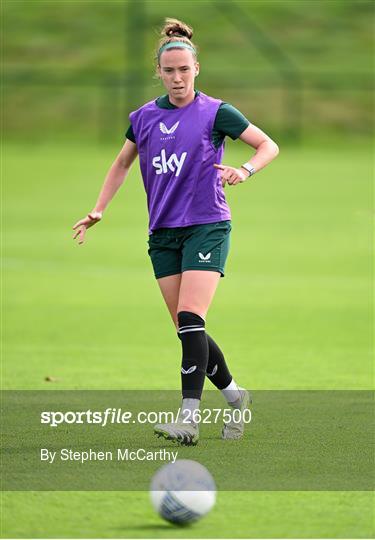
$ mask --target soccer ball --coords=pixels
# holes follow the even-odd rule
[[[175,462],[165,465],[157,471],[152,480],[150,492],[152,504],[161,517],[170,522],[181,525],[189,524],[198,520],[208,513],[214,505],[216,498],[216,488],[215,483],[211,475],[207,469],[196,461],[190,460],[182,459]]]

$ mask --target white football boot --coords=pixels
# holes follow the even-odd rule
[[[233,407],[233,411],[240,408],[241,414],[239,422],[235,422],[233,417],[229,422],[225,423],[222,430],[222,439],[241,439],[244,433],[245,423],[243,420],[243,411],[249,408],[249,404],[252,402],[248,391],[242,388],[238,388],[240,394],[239,403],[239,407]],[[238,420],[237,414],[235,419]]]
[[[199,426],[196,424],[188,422],[185,423],[181,420],[172,423],[160,424],[154,425],[154,433],[159,437],[176,442],[181,445],[192,446],[197,445],[199,438]]]

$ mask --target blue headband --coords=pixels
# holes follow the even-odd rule
[[[168,49],[176,47],[185,48],[192,51],[196,56],[196,51],[193,47],[186,43],[181,41],[174,41],[163,45],[159,50],[158,54],[158,58],[160,58],[161,53]]]

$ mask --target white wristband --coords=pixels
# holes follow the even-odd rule
[[[246,164],[241,165],[241,167],[248,171],[250,177],[254,175],[256,171],[254,167],[248,163],[244,163]]]

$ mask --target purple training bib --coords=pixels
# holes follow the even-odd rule
[[[165,227],[170,228],[209,223],[231,219],[230,210],[226,201],[219,172],[212,164],[221,162],[224,150],[224,143],[216,150],[211,140],[212,130],[217,112],[222,102],[200,92],[192,102],[184,107],[173,109],[161,109],[154,100],[147,103],[129,115],[136,141],[149,212],[149,235],[157,228]]]

